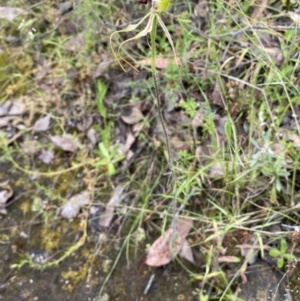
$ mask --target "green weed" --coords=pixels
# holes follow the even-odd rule
[[[277,266],[278,268],[282,268],[283,267],[285,262],[290,260],[294,260],[295,258],[295,256],[294,255],[289,253],[288,250],[288,246],[286,241],[283,237],[280,241],[279,248],[273,247],[270,249],[269,254],[272,257],[277,259]]]

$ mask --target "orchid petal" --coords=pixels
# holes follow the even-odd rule
[[[175,62],[178,67],[178,61],[174,45],[170,34],[167,28],[162,20],[159,16],[160,15],[156,14],[157,18],[157,19],[166,35],[168,40],[170,44],[175,58]]]
[[[143,23],[145,19],[146,19],[150,16],[151,12],[150,12],[142,18],[137,24],[131,24],[124,29],[113,32],[110,37],[110,46],[114,56],[120,66],[123,70],[125,73],[126,71],[120,62],[120,61],[112,46],[112,39],[115,34],[120,33],[129,32],[134,30]],[[133,67],[133,66],[124,59],[123,60],[135,69],[137,69]]]
[[[149,18],[148,22],[146,26],[143,30],[133,37],[121,43],[118,49],[118,53],[119,52],[123,45],[128,42],[131,41],[135,40],[147,35],[150,31],[151,32],[153,25],[153,20],[155,16],[155,14],[151,14]]]

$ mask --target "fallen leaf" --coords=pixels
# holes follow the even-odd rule
[[[9,100],[0,105],[0,116],[10,116],[21,115],[26,112],[25,107],[25,106],[23,102],[16,100]]]
[[[100,215],[98,223],[100,227],[108,228],[110,225],[114,215],[114,211],[115,207],[116,206],[122,201],[122,197],[121,196],[124,188],[122,185],[118,185],[114,190],[112,196],[106,206],[106,208],[104,212]]]
[[[25,108],[25,104],[22,102],[18,100],[13,100],[12,102],[11,100],[11,105],[9,109],[9,111],[7,115],[12,116],[16,115],[20,115],[24,114],[26,110]]]
[[[134,135],[133,135],[130,130],[127,135],[125,144],[124,149],[124,153],[127,153],[130,149],[132,145],[135,141],[136,140]]]
[[[63,218],[70,219],[76,217],[79,212],[81,207],[88,204],[90,200],[90,194],[88,191],[84,191],[80,193],[73,196],[62,206],[61,211],[60,213]]]
[[[186,239],[185,239],[180,252],[180,256],[185,259],[194,264],[195,264],[195,263],[191,247]]]
[[[296,148],[300,147],[300,136],[294,133],[288,133],[288,135],[287,135],[289,140],[290,140],[294,143],[294,147],[298,147]]]
[[[111,62],[109,61],[109,57],[107,55],[103,54],[102,59],[102,60],[98,65],[95,72],[94,73],[94,78],[97,78],[105,74],[106,73],[109,66]]]
[[[63,48],[69,51],[74,53],[78,53],[82,52],[83,49],[85,45],[86,45],[85,40],[83,36],[77,36],[68,40],[64,43]]]
[[[156,240],[151,246],[145,262],[147,265],[152,266],[160,266],[168,264],[172,259],[172,252],[170,246],[170,242],[172,237],[173,231],[172,229],[168,229],[165,233]]]
[[[193,221],[192,219],[184,218],[179,218],[176,224],[176,228],[178,232],[180,243],[181,247],[183,244],[185,239],[193,225]]]
[[[12,197],[13,193],[13,192],[12,188],[8,185],[8,181],[7,181],[0,183],[0,214],[7,214],[6,206],[6,202]]]
[[[211,99],[213,104],[222,108],[224,108],[224,104],[223,87],[225,86],[224,81],[223,79],[217,79],[214,85],[213,91],[211,94]]]
[[[61,15],[65,14],[66,13],[71,9],[73,8],[73,1],[65,1],[65,2],[58,4],[58,10]]]
[[[191,148],[192,142],[191,138],[189,134],[188,134],[184,137],[179,137],[176,135],[175,135],[170,139],[170,145],[173,151],[177,153],[178,152],[184,150],[188,150]]]
[[[285,149],[285,148],[282,144],[275,142],[277,143],[274,143],[270,146],[272,151],[278,156],[284,153]]]
[[[288,11],[288,14],[291,19],[295,24],[299,25],[300,23],[300,15],[294,12],[290,11]]]
[[[215,163],[217,164],[214,164],[210,167],[209,172],[212,177],[222,177],[226,174],[225,173],[223,166],[219,163]]]
[[[201,124],[202,126],[205,119],[205,116],[203,111],[199,110],[196,114],[192,120],[191,124],[193,128],[197,128],[201,126]]]
[[[43,132],[48,130],[50,125],[50,121],[51,119],[50,115],[47,115],[37,120],[33,126],[33,131],[36,132]]]
[[[0,117],[0,128],[3,127],[7,126],[12,119],[14,117],[10,117],[9,116],[5,117]]]
[[[170,228],[154,242],[151,246],[145,262],[148,266],[161,266],[169,263],[173,258],[175,256],[180,252],[182,248],[185,243],[186,236],[187,236],[193,224],[193,220],[185,218],[180,218],[176,223],[175,227],[177,233],[173,234],[173,230],[174,229]],[[172,251],[172,239],[175,237],[174,245]]]
[[[41,149],[41,146],[37,140],[26,140],[20,144],[24,152],[29,155],[35,155],[39,153]]]
[[[174,62],[175,64],[175,60],[174,59],[162,58],[156,58],[155,60],[156,68],[160,69],[164,69],[168,67],[170,63],[170,62]],[[146,58],[148,59],[139,60],[137,63],[138,65],[143,66],[151,66],[152,62],[152,59],[150,58]],[[180,58],[177,58],[177,64],[180,65],[181,63],[181,62]]]
[[[79,131],[83,132],[88,130],[92,124],[93,122],[93,118],[90,114],[89,116],[86,116],[82,118],[83,119],[78,122],[77,122],[76,126]]]
[[[25,14],[26,14],[26,11],[22,9],[18,8],[10,7],[0,7],[0,18],[5,19],[9,20],[7,21],[12,21],[17,17],[20,15]]]
[[[76,151],[78,147],[78,143],[71,134],[64,134],[61,136],[51,136],[50,138],[52,142],[56,147],[60,148],[65,151],[71,152],[75,152]]]
[[[136,107],[132,107],[130,111],[129,112],[125,112],[121,117],[123,121],[127,124],[128,124],[132,125],[137,123],[141,120],[143,119],[143,115],[141,111]]]
[[[50,164],[54,159],[54,154],[52,150],[48,150],[42,149],[40,155],[39,153],[38,159],[42,161],[42,162],[46,164]]]
[[[217,128],[216,128],[219,134],[225,136],[226,136],[226,124],[228,120],[227,116],[223,116],[225,117],[221,117],[218,121]]]
[[[93,147],[94,146],[95,146],[99,140],[99,136],[97,131],[93,128],[90,128],[87,133],[87,137],[91,143]]]
[[[6,116],[8,113],[11,106],[11,101],[7,101],[3,103],[0,106],[0,116]]]
[[[257,45],[251,45],[250,49],[251,48],[254,54],[255,55],[260,59],[267,59],[262,57],[262,53],[263,53],[278,66],[279,66],[283,63],[284,59],[284,55],[281,49],[280,41],[278,37],[267,32],[257,31],[257,36],[260,42],[260,44],[259,42],[260,47],[257,47]]]

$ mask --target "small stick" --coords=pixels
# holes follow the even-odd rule
[[[147,294],[152,285],[153,281],[155,277],[155,269],[151,276],[148,282],[146,288],[145,286],[144,295],[145,295]]]

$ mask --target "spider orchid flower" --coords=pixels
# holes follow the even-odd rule
[[[123,61],[137,71],[139,71],[135,67],[121,56],[120,53],[121,48],[127,43],[138,39],[150,33],[156,32],[156,26],[158,22],[163,30],[171,46],[175,59],[177,65],[177,59],[174,45],[170,34],[167,28],[160,17],[160,13],[166,11],[170,3],[170,0],[139,0],[139,3],[146,4],[149,2],[152,5],[149,13],[144,16],[137,24],[131,24],[124,29],[113,32],[110,37],[110,44],[112,52],[118,63],[124,72],[127,72],[121,62],[121,60]],[[119,33],[123,33],[130,32],[136,30],[146,19],[148,19],[146,27],[133,37],[126,40],[119,45],[117,53],[114,50],[112,46],[112,40],[115,34]]]

